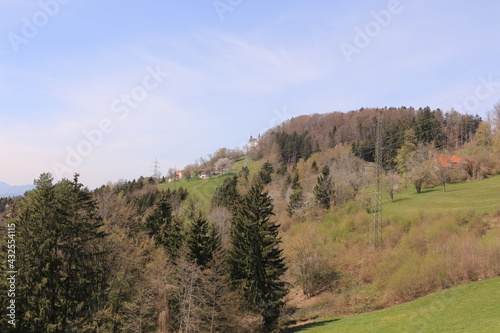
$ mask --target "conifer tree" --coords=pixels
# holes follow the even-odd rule
[[[181,234],[181,227],[178,218],[174,217],[172,213],[172,208],[165,193],[160,198],[152,212],[146,219],[145,227],[148,233],[155,241],[156,245],[160,245],[164,247],[171,258],[177,258],[177,253],[182,243]]]
[[[207,220],[202,213],[198,213],[197,215],[191,223],[187,239],[187,243],[189,258],[195,262],[199,266],[206,268],[208,264],[213,258],[213,253],[220,244],[220,240],[213,227],[210,226]]]
[[[217,188],[214,195],[212,199],[212,207],[222,206],[228,208],[231,212],[240,199],[240,195],[237,189],[237,177],[230,177],[225,179],[222,185]]]
[[[436,116],[439,109],[435,111],[431,111],[429,107],[422,108],[417,111],[417,117],[415,127],[415,133],[419,143],[429,143],[433,142],[435,147],[442,148],[444,141],[444,136],[443,131],[439,122]]]
[[[286,270],[282,251],[279,247],[281,240],[278,235],[278,225],[270,219],[274,215],[272,201],[267,192],[263,192],[263,184],[257,183],[251,187],[249,193],[245,196],[235,212],[231,233],[231,247],[228,254],[228,261],[231,281],[235,286],[240,288],[243,298],[261,314],[265,327],[269,329],[273,327],[280,314],[280,310],[283,305],[283,298],[287,293],[286,284],[281,279]]]
[[[243,166],[241,170],[238,175],[239,177],[245,179],[243,180],[248,181],[248,178],[250,174],[250,170],[249,170],[248,166]]]
[[[272,180],[271,174],[274,172],[274,169],[269,161],[266,161],[262,166],[257,175],[257,181],[261,181],[264,184],[269,184]]]
[[[314,193],[316,200],[321,207],[325,209],[329,209],[331,204],[332,199],[334,190],[333,191],[332,181],[330,175],[330,170],[328,166],[329,165],[325,165],[320,176],[317,178],[317,183],[314,188]]]
[[[290,187],[290,188],[292,192],[289,197],[289,203],[287,207],[287,211],[289,216],[291,216],[298,210],[302,207],[303,203],[303,197],[302,186],[301,188],[298,171],[299,170],[295,170],[295,174],[293,178],[291,178]]]
[[[315,161],[313,161],[311,167],[312,172],[317,173],[319,170],[317,164],[317,162]]]
[[[262,165],[261,170],[269,174],[272,174],[274,171],[274,169],[272,165],[269,161],[267,161]]]
[[[29,193],[17,206],[9,222],[16,225],[17,282],[16,299],[16,332],[64,332],[91,329],[95,322],[94,316],[98,309],[100,298],[107,286],[104,276],[100,258],[104,254],[99,252],[97,245],[106,236],[99,229],[101,224],[89,192],[83,190],[76,174],[73,182],[65,179],[54,185],[52,176],[45,172],[35,183],[38,187]]]

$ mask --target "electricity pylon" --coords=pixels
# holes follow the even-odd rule
[[[371,245],[375,248],[379,247],[382,242],[381,230],[382,216],[382,179],[381,181],[382,173],[382,157],[381,150],[382,146],[381,129],[381,115],[378,116],[377,123],[376,133],[375,152],[375,188],[373,197],[372,208],[371,240]]]

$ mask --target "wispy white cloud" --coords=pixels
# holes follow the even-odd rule
[[[310,82],[321,77],[328,72],[331,62],[326,55],[321,56],[324,46],[310,42],[306,44],[296,42],[292,45],[284,45],[256,40],[251,38],[214,30],[208,30],[194,35],[190,36],[190,43],[172,38],[166,38],[164,42],[172,50],[172,54],[162,52],[156,54],[139,51],[139,47],[132,49],[139,57],[149,62],[163,62],[168,66],[174,85],[170,91],[175,93],[176,97],[203,96],[215,91],[233,94],[241,93],[249,95],[271,93],[295,85]]]
[[[205,69],[211,69],[210,74],[218,89],[234,92],[257,93],[267,93],[279,90],[285,87],[310,81],[319,78],[324,72],[324,64],[318,63],[311,55],[315,50],[310,48],[311,45],[297,45],[290,47],[276,45],[272,46],[262,43],[252,42],[236,36],[224,33],[214,34],[199,37],[203,40],[209,40],[213,51],[211,56],[204,56],[199,60],[206,64]]]

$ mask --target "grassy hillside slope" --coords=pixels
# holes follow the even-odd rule
[[[191,180],[182,179],[175,182],[160,184],[159,187],[160,189],[165,190],[169,188],[173,190],[177,188],[182,187],[188,190],[189,194],[198,197],[203,204],[204,207],[208,207],[210,202],[211,198],[215,192],[216,188],[223,183],[225,178],[234,176],[234,172],[231,172],[226,174],[216,177],[208,179],[189,179]]]
[[[317,294],[311,299],[298,299],[301,292],[297,291],[292,303],[297,309],[291,320],[304,320],[317,317],[321,318],[367,312],[417,299],[436,291],[500,275],[500,175],[488,179],[447,185],[447,191],[443,193],[441,188],[431,189],[419,194],[410,189],[397,194],[393,203],[388,197],[384,199],[383,211],[382,246],[374,251],[370,246],[370,233],[371,217],[360,203],[351,202],[342,207],[336,207],[323,215],[308,217],[301,223],[292,222],[283,235],[283,245],[290,264],[290,279],[296,286],[301,284],[301,267],[310,264],[307,260],[314,258],[317,272],[323,273],[326,267],[332,267],[340,273],[340,278],[331,290]]]
[[[418,195],[413,188],[395,194],[394,202],[391,202],[388,196],[385,198],[383,208],[383,216],[389,218],[410,218],[418,215],[422,213],[434,213],[457,212],[468,210],[473,210],[479,213],[495,213],[500,207],[500,175],[485,179],[453,184],[447,184],[445,193],[440,187],[424,190]]]
[[[196,196],[200,200],[204,207],[208,207],[211,199],[217,187],[223,184],[226,177],[232,177],[245,166],[248,166],[251,176],[258,171],[264,162],[265,161],[248,161],[245,159],[235,162],[232,167],[233,171],[219,176],[208,179],[193,178],[189,180],[183,179],[173,182],[161,184],[159,185],[159,189],[165,190],[169,188],[173,190],[180,187],[187,189],[190,194]]]
[[[289,329],[286,333],[301,332],[319,333],[336,332],[348,332],[352,333],[361,332],[384,332],[464,332],[489,333],[500,332],[500,277],[490,279],[472,283],[445,291],[432,294],[417,300],[382,310],[350,317],[328,319]]]

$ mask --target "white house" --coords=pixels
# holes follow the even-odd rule
[[[248,149],[257,148],[259,144],[260,137],[260,133],[258,137],[259,138],[253,138],[251,135],[248,143]]]

